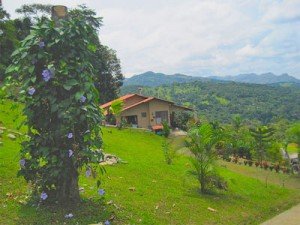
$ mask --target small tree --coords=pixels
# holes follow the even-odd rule
[[[163,131],[162,129],[163,134],[166,138],[169,137],[170,133],[170,125],[169,127],[168,122],[164,121],[163,120],[162,126],[163,124]]]
[[[12,54],[13,63],[7,70],[21,90],[21,99],[24,103],[24,113],[27,117],[28,135],[30,139],[22,144],[19,176],[21,175],[34,186],[36,196],[39,192],[41,200],[58,201],[62,203],[77,202],[79,198],[78,179],[80,169],[86,168],[89,175],[92,168],[92,163],[96,163],[102,158],[102,152],[95,150],[101,147],[102,142],[101,133],[99,125],[102,117],[98,104],[98,93],[94,85],[95,70],[90,63],[94,57],[93,46],[89,43],[98,36],[95,29],[80,16],[60,21],[60,26],[56,27],[54,21],[44,18],[35,25],[29,36],[24,39],[18,49]]]
[[[255,140],[255,150],[260,163],[262,163],[262,162],[266,155],[267,146],[268,144],[271,140],[275,130],[266,126],[261,126],[254,129],[252,128],[251,127],[250,132],[252,136]]]
[[[176,151],[175,151],[167,140],[164,140],[164,141],[162,145],[162,149],[164,154],[165,160],[168,165],[172,164],[173,160],[176,155]]]
[[[219,140],[220,135],[216,133],[211,124],[206,123],[199,126],[190,129],[188,135],[187,146],[190,150],[193,155],[191,160],[195,169],[195,173],[199,181],[200,185],[200,189],[201,193],[205,193],[207,190],[209,185],[213,179],[216,175],[214,165],[217,158],[217,153],[213,147]]]

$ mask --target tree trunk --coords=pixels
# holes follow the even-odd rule
[[[62,204],[77,203],[80,201],[79,189],[78,184],[78,173],[77,171],[74,167],[70,168],[68,175],[60,182],[60,186],[58,187],[57,196],[58,201]]]

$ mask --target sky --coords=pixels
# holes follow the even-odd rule
[[[2,0],[3,6],[14,18],[18,16],[14,11],[23,4],[39,3],[64,5],[68,7],[74,7],[80,4],[85,4],[96,11],[99,16],[103,17],[103,26],[99,33],[100,40],[104,44],[116,50],[121,63],[123,73],[127,77],[148,71],[160,72],[168,74],[179,73],[196,76],[216,76],[235,75],[245,73],[261,73],[272,72],[276,74],[286,73],[300,79],[300,0],[260,0],[133,0],[51,0]]]

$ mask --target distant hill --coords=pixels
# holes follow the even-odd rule
[[[230,122],[233,115],[240,114],[243,119],[247,119],[253,121],[257,120],[262,122],[267,123],[277,118],[284,118],[293,121],[300,120],[300,88],[296,86],[268,85],[227,82],[220,83],[218,82],[207,82],[196,81],[187,83],[176,83],[168,85],[164,85],[153,87],[143,87],[140,89],[141,85],[135,86],[124,86],[121,90],[121,94],[141,92],[145,96],[154,96],[165,99],[170,100],[182,105],[197,109],[198,113],[206,117],[211,120],[216,120],[222,122]]]
[[[230,81],[242,83],[265,84],[274,84],[281,83],[281,85],[285,83],[294,84],[300,84],[300,80],[287,74],[277,75],[270,73],[261,74],[259,75],[254,73],[246,74],[242,74],[235,76],[228,76],[222,77],[218,76],[206,77],[202,77],[190,76],[182,74],[167,75],[162,73],[157,73],[150,71],[144,73],[136,75],[130,78],[125,79],[124,86],[133,85],[148,86],[152,87],[167,84],[165,85],[176,83],[187,83],[197,81],[226,82]]]
[[[296,78],[285,73],[285,74],[280,75],[276,75],[272,73],[268,73],[260,74],[260,75],[253,73],[249,73],[251,74],[242,74],[234,76],[227,76],[223,77],[213,76],[209,78],[216,80],[229,81],[231,81],[243,83],[265,84],[284,83],[299,83],[300,85],[300,80]]]
[[[141,74],[135,75],[130,78],[125,79],[124,84],[124,86],[134,85],[149,86],[157,86],[165,84],[180,83],[186,83],[196,81],[196,80],[207,81],[212,80],[208,78],[207,78],[191,76],[180,74],[167,75],[162,73],[157,73],[150,71]]]

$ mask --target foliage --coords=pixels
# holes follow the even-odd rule
[[[163,121],[162,123],[163,127],[162,132],[163,134],[166,138],[169,137],[170,133],[170,127],[167,121]]]
[[[255,121],[259,121],[265,124],[269,123],[279,118],[284,118],[290,121],[300,120],[300,87],[276,87],[265,85],[225,82],[223,83],[213,82],[208,82],[194,81],[196,82],[184,83],[176,83],[154,87],[143,87],[143,94],[148,96],[163,97],[168,100],[173,101],[181,105],[189,105],[189,107],[195,107],[199,114],[206,117],[211,121],[222,121],[222,123],[230,123],[233,115],[239,114],[245,121],[251,121],[251,123],[255,123]],[[124,86],[122,89],[122,94],[131,93],[138,93],[138,89],[142,86]],[[222,104],[217,100],[215,96],[222,97],[230,102],[227,104]]]
[[[114,50],[100,43],[99,38],[96,36],[90,37],[90,41],[88,46],[89,50],[94,51],[95,58],[91,59],[91,63],[95,70],[94,81],[95,85],[98,90],[100,95],[99,102],[102,104],[117,98],[124,79],[121,69],[120,61],[117,56]],[[4,30],[5,35],[9,33],[9,38],[0,40],[0,50],[1,55],[0,62],[0,80],[4,78],[4,70],[10,63],[10,54],[14,51],[19,40],[23,40],[30,32],[30,27],[36,24],[40,18],[42,20],[49,18],[51,14],[51,9],[52,5],[38,4],[25,4],[15,11],[23,16],[14,20],[10,20],[6,21],[6,28]],[[68,15],[69,19],[83,20],[84,21],[96,30],[99,30],[102,24],[102,17],[97,17],[95,12],[84,5],[80,5],[79,7],[70,10]]]
[[[176,152],[167,140],[164,140],[163,145],[162,143],[162,148],[164,155],[166,163],[169,165],[173,163],[173,159],[175,158],[176,154]]]
[[[99,125],[101,121],[101,115],[98,103],[98,93],[94,85],[95,71],[91,64],[94,54],[88,47],[91,39],[97,37],[96,30],[84,20],[73,18],[62,21],[60,26],[56,27],[53,21],[43,17],[33,28],[30,34],[22,42],[20,47],[12,54],[13,62],[7,70],[16,84],[21,87],[20,98],[25,104],[24,113],[27,117],[28,135],[30,139],[22,144],[19,176],[24,176],[27,181],[32,183],[35,189],[35,194],[42,193],[42,199],[56,200],[65,203],[79,200],[78,179],[78,170],[84,168],[92,170],[92,163],[98,162],[102,156],[101,151],[96,151],[102,144]],[[10,86],[12,81],[9,77]]]
[[[187,145],[192,154],[191,161],[194,167],[196,176],[200,183],[200,189],[202,193],[206,193],[210,185],[213,180],[213,177],[217,176],[215,170],[214,164],[217,158],[217,153],[213,147],[219,140],[219,135],[216,135],[216,131],[211,124],[205,123],[189,130]]]
[[[270,143],[275,130],[272,128],[265,126],[260,126],[256,128],[250,128],[250,131],[251,135],[255,140],[255,149],[259,162],[262,163],[263,159],[267,158],[266,157],[266,151]]]
[[[189,130],[188,129],[188,122],[193,116],[194,115],[190,112],[184,111],[176,111],[173,116],[174,116],[172,122],[173,122],[172,127],[176,127],[185,131]]]
[[[111,113],[117,116],[122,112],[124,104],[123,100],[119,99],[117,99],[113,101],[110,107],[110,109]]]
[[[1,5],[0,6],[0,82],[4,79],[4,75],[6,67],[11,63],[10,55],[18,44],[18,40],[16,37],[16,30],[14,24],[12,20],[9,20],[9,14],[3,9]]]

